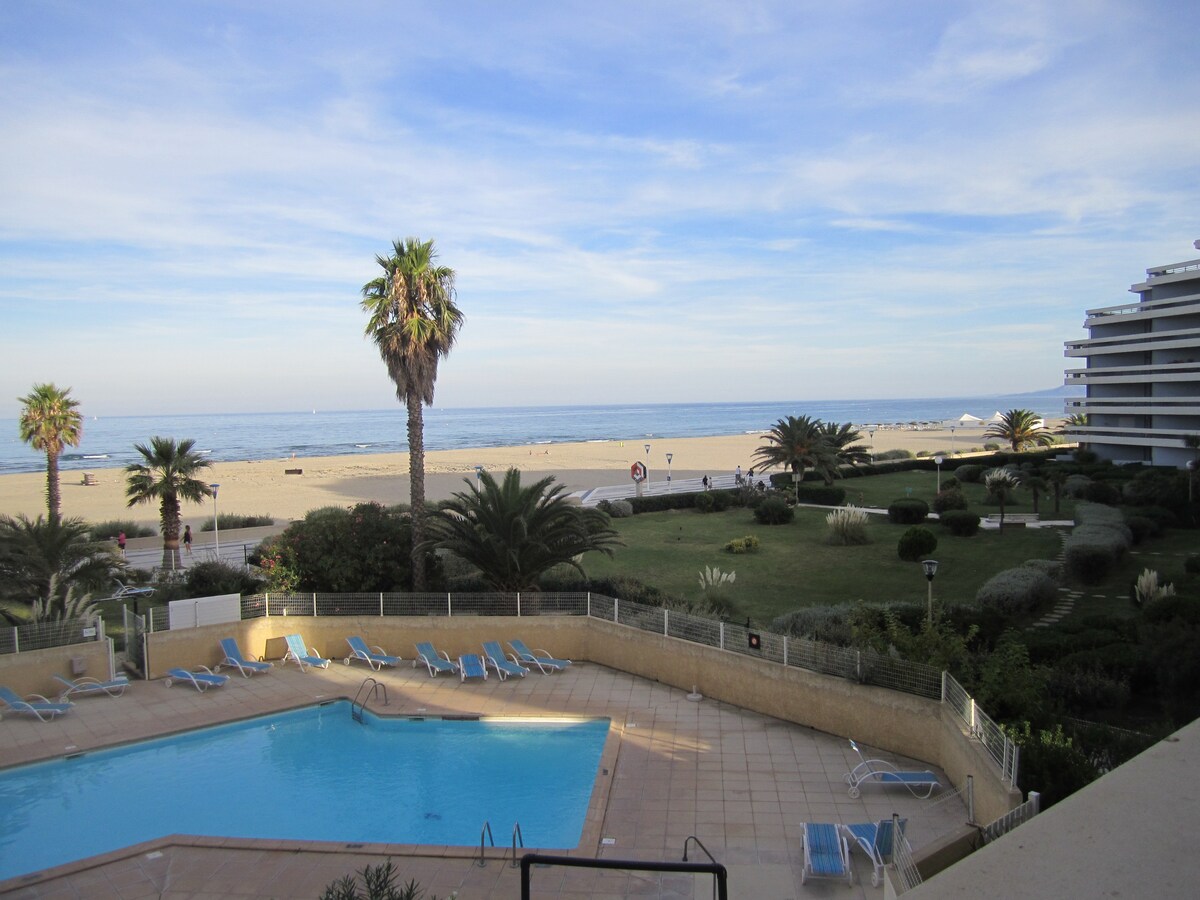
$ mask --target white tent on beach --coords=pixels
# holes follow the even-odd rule
[[[953,421],[953,424],[963,427],[968,427],[977,426],[983,423],[982,419],[969,413],[965,413],[957,419]]]
[[[1003,423],[1004,419],[1003,414],[998,410],[993,413],[993,415],[986,420],[985,424],[990,425]]]

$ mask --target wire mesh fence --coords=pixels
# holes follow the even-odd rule
[[[0,629],[0,654],[12,654],[101,640],[105,637],[102,620],[98,617],[85,619],[40,622]]]

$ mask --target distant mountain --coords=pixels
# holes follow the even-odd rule
[[[1069,397],[1082,397],[1086,396],[1086,391],[1084,385],[1062,385],[1054,387],[1030,392],[1019,393],[1011,396],[1019,397],[1039,397],[1046,398]]]

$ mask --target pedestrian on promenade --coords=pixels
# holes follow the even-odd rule
[[[126,558],[126,549],[127,539],[126,534],[123,530],[118,534],[117,541],[120,554],[122,558]]]
[[[186,525],[183,537],[183,541],[185,546],[186,554],[191,556],[192,550],[192,534],[190,525]]]

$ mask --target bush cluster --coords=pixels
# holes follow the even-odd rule
[[[923,500],[911,498],[894,500],[888,507],[888,518],[894,524],[919,524],[927,518],[929,511],[929,505]]]
[[[633,515],[633,504],[627,500],[617,499],[619,500],[608,501],[608,507],[605,511],[613,518],[625,518]]]
[[[649,513],[677,509],[689,509],[693,507],[695,499],[699,495],[695,493],[653,495],[631,498],[629,501],[635,514]]]
[[[1029,614],[1044,604],[1052,601],[1056,595],[1056,586],[1053,580],[1044,572],[1028,565],[1000,571],[985,583],[976,594],[976,602],[982,607],[994,609],[1007,616],[1016,616]]]
[[[876,461],[909,460],[915,458],[912,451],[904,449],[894,449],[880,452],[873,456]]]
[[[1126,524],[1120,511],[1109,506],[1081,501],[1076,508],[1076,526],[1064,544],[1064,559],[1068,573],[1074,578],[1086,584],[1093,584],[1103,580],[1133,545],[1132,532]]]
[[[710,513],[714,511],[715,505],[715,501],[713,495],[707,491],[696,495],[694,499],[693,505],[696,510],[701,513]]]
[[[980,483],[985,466],[977,464],[965,464],[958,466],[955,470],[955,476],[959,482],[966,483]]]
[[[937,539],[933,532],[922,526],[916,525],[907,529],[902,535],[898,543],[898,555],[903,560],[911,562],[919,561],[933,553],[937,546]]]
[[[156,531],[141,525],[131,520],[112,520],[90,525],[89,532],[91,540],[96,541],[115,540],[123,530],[128,538],[151,537],[155,535]]]
[[[980,516],[966,509],[949,509],[940,515],[940,523],[952,534],[956,536],[969,537],[977,534],[980,529]]]
[[[932,503],[932,510],[940,515],[949,510],[964,510],[968,508],[968,503],[962,491],[957,488],[947,487],[936,494]]]
[[[274,525],[274,519],[269,515],[243,515],[228,513],[222,513],[217,516],[217,524],[222,531],[235,529],[270,526]],[[201,523],[200,531],[205,532],[214,531],[214,523],[210,518]]]
[[[780,495],[769,496],[755,508],[754,513],[755,519],[760,523],[766,525],[780,525],[790,523],[794,518],[794,511]]]
[[[724,547],[724,550],[733,554],[740,554],[756,552],[760,549],[760,541],[756,536],[748,535],[747,536],[729,541]]]

